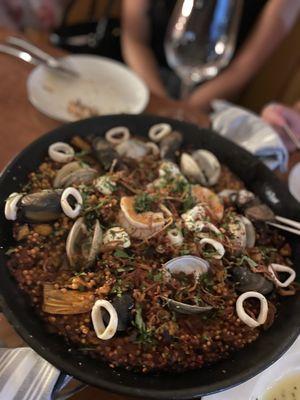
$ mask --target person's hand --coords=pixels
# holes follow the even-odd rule
[[[297,104],[294,109],[280,104],[275,103],[265,106],[261,113],[261,117],[275,128],[281,136],[283,140],[289,151],[292,151],[296,149],[295,145],[287,135],[285,132],[286,125],[296,136],[300,141],[300,114],[297,110]]]
[[[209,127],[210,123],[208,115],[198,110],[194,107],[190,106],[186,101],[182,101],[176,100],[169,98],[163,98],[153,95],[151,95],[150,101],[146,111],[159,115],[167,117],[171,117],[180,120],[193,123],[202,127]]]

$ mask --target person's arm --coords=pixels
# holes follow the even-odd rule
[[[121,40],[123,57],[126,62],[146,83],[149,87],[150,91],[155,94],[162,97],[167,97],[167,93],[159,74],[158,65],[154,54],[149,45],[150,35],[150,27],[147,12],[150,0],[123,0],[122,7],[122,33]]]
[[[300,0],[269,0],[253,30],[243,47],[228,67],[218,76],[212,80],[205,83],[191,94],[188,100],[188,103],[201,109],[209,109],[210,103],[213,99],[220,98],[231,99],[240,93],[241,91],[262,66],[272,53],[282,41],[294,24],[299,14],[300,8]]]

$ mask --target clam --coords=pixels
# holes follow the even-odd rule
[[[53,221],[59,218],[62,214],[61,201],[62,190],[42,190],[42,191],[22,196],[17,205],[17,219],[22,221],[33,222],[48,222]]]
[[[243,293],[249,291],[255,291],[260,293],[264,295],[268,294],[273,291],[274,287],[273,283],[269,280],[265,278],[262,274],[252,272],[248,267],[244,267],[240,266],[241,267],[235,267],[231,269],[231,275],[236,287],[237,291]]]
[[[83,217],[81,217],[76,220],[71,229],[68,235],[66,243],[66,252],[70,265],[74,267],[81,263],[83,268],[87,267],[92,265],[100,251],[101,246],[103,238],[102,230],[100,224],[97,219],[92,229],[88,229],[88,228],[84,221]]]
[[[180,163],[181,170],[184,175],[189,179],[194,182],[199,183],[205,186],[211,186],[217,183],[220,175],[221,169],[220,163],[214,155],[210,152],[206,150],[197,150],[191,155],[187,153],[182,153]]]
[[[117,153],[122,157],[126,157],[136,159],[140,159],[147,155],[151,150],[147,144],[147,143],[134,139],[131,139],[124,141],[117,145],[116,148]]]
[[[164,159],[173,160],[175,156],[176,151],[179,149],[183,141],[183,138],[181,133],[177,131],[174,131],[170,133],[160,141],[160,154],[162,159]]]
[[[256,238],[255,229],[253,225],[249,219],[241,215],[237,215],[228,223],[227,228],[230,234],[230,240],[234,247],[238,250],[242,250],[248,247],[254,247]]]
[[[200,169],[201,169],[206,181],[201,184],[207,186],[211,186],[215,185],[218,181],[220,176],[221,170],[221,166],[218,160],[213,153],[203,149],[193,152],[192,156],[198,165]]]
[[[134,301],[130,294],[126,293],[121,295],[121,297],[116,296],[112,299],[111,303],[115,309],[117,313],[118,317],[118,320],[117,331],[125,331],[131,324],[132,317],[131,310],[133,309],[134,305]],[[103,320],[107,325],[109,321],[109,317],[108,313],[104,312],[103,312]]]
[[[57,173],[53,184],[54,188],[58,188],[70,186],[73,184],[81,184],[79,183],[85,184],[91,182],[95,178],[97,174],[97,170],[90,168],[88,165],[75,161],[67,164],[62,167]]]
[[[95,157],[99,162],[105,170],[109,170],[111,168],[112,164],[115,160],[119,160],[119,155],[112,145],[104,139],[99,137],[95,137],[92,142],[92,145],[93,153]]]
[[[188,256],[177,257],[169,261],[162,266],[165,272],[166,279],[170,279],[171,275],[183,273],[187,275],[194,275],[196,281],[201,275],[202,275],[208,272],[209,268],[209,263],[206,261],[198,257],[187,255]],[[180,302],[170,298],[162,297],[166,302],[169,308],[174,311],[184,314],[197,314],[209,311],[213,309],[213,307],[207,305],[201,306],[193,305],[185,303]]]
[[[163,265],[163,268],[167,275],[168,276],[181,273],[183,272],[187,275],[193,274],[196,280],[202,275],[208,272],[209,268],[209,263],[205,260],[195,256],[187,255],[186,256],[182,256],[174,258]]]
[[[171,311],[174,311],[179,313],[188,315],[204,313],[210,311],[214,308],[211,306],[202,306],[192,305],[185,303],[179,302],[175,300],[164,297],[161,298],[166,301],[166,303]]]

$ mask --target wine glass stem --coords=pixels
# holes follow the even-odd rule
[[[181,99],[185,99],[188,96],[192,89],[194,84],[189,80],[181,80],[180,93],[180,97]]]

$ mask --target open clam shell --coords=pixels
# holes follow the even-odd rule
[[[210,266],[208,262],[198,257],[188,255],[186,256],[177,257],[169,261],[162,266],[165,272],[166,278],[169,279],[171,275],[182,273],[189,275],[193,274],[196,280],[202,275],[208,272]],[[184,314],[197,314],[205,312],[212,310],[213,307],[207,305],[201,306],[193,305],[181,302],[175,300],[170,298],[162,297],[166,302],[170,310],[178,312]]]
[[[83,267],[89,266],[93,264],[96,258],[100,251],[100,247],[102,243],[103,239],[103,235],[101,227],[99,221],[96,219],[93,229],[89,231],[82,217],[79,217],[73,225],[71,229],[67,238],[66,245],[66,252],[70,265],[74,267],[78,265],[79,262],[84,262]]]
[[[238,250],[242,250],[248,247],[254,247],[256,238],[255,229],[253,225],[249,219],[241,215],[237,215],[234,220],[228,223],[228,230],[230,234],[230,240],[234,247]]]
[[[221,166],[218,160],[212,152],[208,151],[203,149],[195,151],[192,155],[193,159],[195,160],[202,172],[204,176],[205,180],[201,183],[206,186],[210,186],[215,185],[218,181],[220,176],[221,170]]]
[[[165,297],[161,297],[166,303],[171,311],[174,311],[179,313],[188,315],[204,313],[212,310],[214,308],[211,306],[202,306],[192,305],[176,301],[177,300],[170,299]]]
[[[193,274],[196,280],[202,275],[208,272],[209,268],[209,263],[205,260],[199,257],[188,255],[185,256],[182,256],[174,258],[163,265],[163,268],[168,276],[175,274],[184,273],[187,275]]]
[[[81,183],[85,184],[90,182],[97,176],[97,172],[95,169],[91,168],[87,165],[74,161],[63,166],[57,173],[53,184],[55,188],[59,188],[66,187],[70,186],[75,183],[77,184]]]
[[[180,163],[181,170],[184,175],[188,178],[194,182],[199,183],[204,186],[212,186],[218,182],[221,171],[221,166],[217,158],[210,152],[206,150],[197,150],[191,155],[186,153],[182,153]]]

